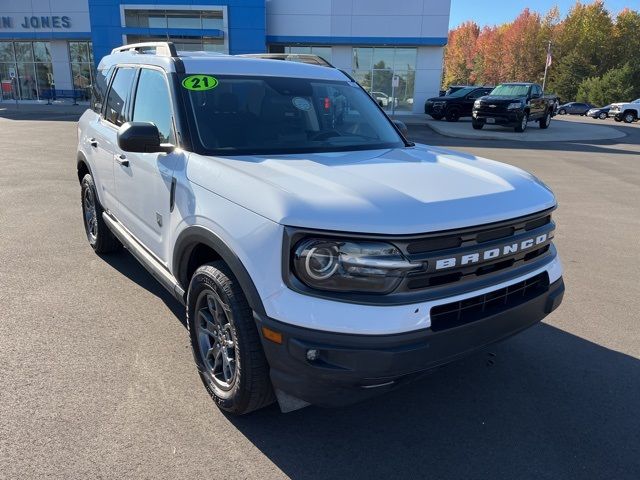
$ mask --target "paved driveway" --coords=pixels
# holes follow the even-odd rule
[[[442,369],[426,379],[387,396],[337,411],[308,408],[283,416],[275,406],[236,420],[220,414],[202,387],[192,362],[182,308],[126,253],[102,257],[92,254],[84,236],[74,161],[75,124],[69,121],[35,121],[23,115],[21,120],[0,119],[0,478],[225,478],[269,478],[598,479],[640,479],[640,286],[638,264],[640,257],[640,128],[619,141],[535,144],[482,141],[476,143],[439,136],[424,127],[411,127],[412,138],[493,158],[532,170],[555,190],[559,199],[557,243],[565,261],[567,290],[563,306],[540,325],[492,349]]]

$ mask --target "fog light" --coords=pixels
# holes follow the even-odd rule
[[[315,361],[319,359],[320,357],[320,351],[316,349],[308,349],[306,353],[306,358],[310,361]]]

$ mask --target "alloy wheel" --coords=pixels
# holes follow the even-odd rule
[[[98,233],[98,222],[95,196],[92,188],[88,187],[84,189],[83,204],[85,227],[88,238],[92,244],[96,241]]]
[[[231,390],[237,378],[237,366],[236,355],[237,341],[234,331],[230,322],[231,312],[229,307],[216,292],[207,289],[200,294],[196,303],[196,317],[198,345],[200,358],[205,369],[204,373],[220,388],[224,390]]]

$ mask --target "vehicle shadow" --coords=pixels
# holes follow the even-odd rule
[[[240,418],[226,418],[288,477],[299,479],[359,478],[508,479],[639,479],[640,475],[640,416],[636,413],[640,400],[640,360],[603,347],[543,323],[485,351],[437,370],[429,376],[381,397],[341,409],[308,408],[282,415],[276,404]],[[126,251],[101,257],[115,269],[162,300],[181,323],[185,324],[184,308]]]
[[[341,478],[548,479],[640,478],[640,417],[635,410],[640,403],[640,360],[597,345],[546,324],[542,324],[491,349],[495,357],[479,354],[439,370],[427,378],[385,396],[343,409],[327,410],[312,407],[284,415],[275,406],[231,421],[246,437],[289,477],[316,479]]]
[[[124,249],[120,252],[103,255],[100,256],[106,263],[138,285],[151,293],[161,299],[174,315],[182,324],[186,329],[186,318],[184,306],[182,305],[130,254],[128,250]]]

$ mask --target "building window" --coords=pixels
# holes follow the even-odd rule
[[[94,65],[92,49],[92,43],[84,41],[68,41],[73,88],[81,91],[81,100],[88,100],[92,94],[90,89],[95,77]]]
[[[391,110],[394,105],[396,110],[412,110],[415,81],[415,71],[417,55],[417,48],[371,47],[354,47],[352,68],[353,76],[373,97],[383,108]],[[398,86],[393,88],[393,76],[398,76]]]
[[[227,53],[225,43],[223,38],[217,38],[198,36],[169,36],[157,37],[133,35],[127,35],[127,43],[155,42],[160,41],[170,41],[174,43],[177,50],[180,51],[206,51],[222,53]]]
[[[316,55],[321,57],[328,62],[331,63],[332,59],[332,51],[331,47],[327,46],[293,46],[273,45],[268,48],[270,53],[304,54],[309,54]]]
[[[23,41],[19,42],[0,42],[0,80],[2,99],[9,99],[36,100],[46,96],[48,90],[54,87],[54,81],[49,42],[38,42]]]
[[[149,10],[125,9],[125,26],[136,28],[156,28],[165,29],[169,28],[180,29],[213,29],[224,30],[224,17],[223,10],[165,10],[157,9]]]

